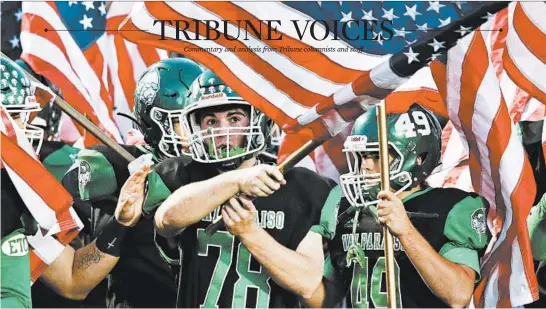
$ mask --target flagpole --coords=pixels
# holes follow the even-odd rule
[[[297,150],[290,154],[290,156],[278,166],[278,170],[283,174],[289,169],[294,166],[302,159],[308,155],[313,151],[319,146],[323,144],[326,140],[310,140],[307,142]],[[224,224],[222,215],[220,215],[205,229],[205,233],[208,237],[212,235],[220,229]]]
[[[65,101],[61,98],[59,96],[55,96],[54,102],[60,109],[77,122],[81,125],[89,132],[93,135],[103,143],[112,149],[129,162],[135,161],[133,160],[137,159],[133,156],[116,142],[113,140],[99,128]],[[36,83],[44,85],[31,74],[24,69],[19,66],[11,59],[1,52],[2,57],[9,61],[11,64],[16,66],[22,69],[26,74],[29,79]]]
[[[379,145],[381,173],[381,187],[382,191],[390,191],[390,179],[389,162],[388,145],[386,113],[385,100],[381,100],[383,101],[377,106],[378,110],[377,117],[379,141]],[[386,262],[387,294],[387,302],[389,308],[396,308],[396,294],[395,277],[394,262],[393,237],[385,224],[383,225],[384,243],[385,243],[384,250],[384,254]]]

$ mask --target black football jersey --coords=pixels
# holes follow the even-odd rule
[[[177,306],[189,308],[223,308],[228,307],[243,308],[284,308],[297,307],[299,303],[297,296],[276,284],[261,265],[254,259],[248,249],[234,236],[223,228],[210,237],[205,236],[205,229],[219,214],[219,208],[197,223],[186,228],[178,238],[182,254],[181,271]],[[267,198],[258,198],[254,201],[257,211],[257,222],[264,229],[278,242],[289,249],[296,250],[299,244],[311,229],[320,233],[317,227],[320,223],[322,208],[329,192],[336,183],[304,168],[294,168],[284,173],[287,184]],[[194,162],[178,173],[178,186],[208,179],[219,174],[212,166]],[[169,187],[176,187],[171,184],[162,176]],[[158,168],[173,171],[169,168],[161,168],[162,162]]]
[[[411,195],[403,200],[406,211],[411,212],[410,218],[414,226],[440,255],[452,262],[469,266],[479,274],[478,258],[483,254],[489,238],[486,225],[487,202],[478,195],[455,189],[427,188]],[[386,278],[382,225],[378,223],[372,215],[366,211],[361,211],[356,237],[353,237],[353,219],[338,224],[335,237],[329,244],[330,255],[326,262],[325,276],[332,281],[343,285],[348,308],[358,308],[387,307]],[[431,292],[405,253],[398,239],[394,236],[395,274],[397,302],[397,307],[446,307],[446,305]],[[354,242],[364,250],[365,256],[361,264],[355,261],[347,268],[347,251]],[[342,198],[340,204],[340,213],[351,207],[346,199]],[[328,303],[333,303],[329,298]],[[340,299],[333,302],[338,303]]]

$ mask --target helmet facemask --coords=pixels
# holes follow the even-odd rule
[[[191,154],[194,160],[204,163],[220,163],[221,167],[228,170],[237,168],[244,161],[263,150],[266,145],[266,139],[261,125],[264,121],[266,116],[242,99],[223,98],[199,102],[195,105],[188,108],[185,114],[184,121],[184,128],[188,132]],[[242,106],[248,118],[248,126],[233,126],[211,127],[205,128],[200,125],[207,112],[228,111]]]
[[[178,157],[184,155],[190,155],[187,139],[184,135],[184,131],[182,127],[182,120],[183,110],[167,110],[157,107],[153,107],[150,111],[150,117],[154,123],[158,126],[161,132],[161,138],[158,144],[159,149],[164,156],[169,157]],[[179,125],[177,130],[177,124]]]
[[[33,112],[39,112],[41,109],[40,105],[36,102],[36,98],[34,95],[34,89],[29,85],[27,89],[20,89],[21,93],[17,97],[13,94],[6,94],[4,93],[0,94],[0,100],[2,101],[6,100],[11,104],[3,106],[15,122],[15,125],[21,129],[35,150],[36,154],[40,152],[44,136],[44,129],[29,123],[30,115]],[[4,87],[2,87],[2,92],[4,92]]]
[[[379,158],[379,142],[367,142],[367,137],[362,135],[354,135],[348,137],[344,145],[343,151],[346,155],[349,172],[340,176],[340,181],[343,192],[350,204],[355,207],[366,207],[374,205],[378,203],[377,195],[381,189],[381,172],[370,172],[363,170],[362,166],[365,159],[370,156],[375,158]],[[395,144],[389,142],[389,156],[390,184],[392,188],[397,189],[396,194],[411,188],[413,184],[410,173],[406,171],[402,171],[402,167],[404,163],[404,157],[402,153]]]

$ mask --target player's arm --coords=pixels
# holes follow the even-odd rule
[[[84,299],[92,289],[96,287],[113,268],[119,260],[121,245],[126,231],[137,223],[141,215],[144,196],[144,184],[149,168],[149,165],[134,174],[126,181],[120,193],[118,205],[115,212],[115,216],[111,218],[95,241],[81,249],[75,250],[67,245],[62,252],[45,271],[41,278],[44,282],[60,295],[72,299]]]
[[[546,194],[544,194],[538,204],[532,208],[531,212],[527,220],[528,228],[529,230],[533,257],[535,260],[542,261],[546,260]]]
[[[424,281],[432,292],[445,303],[452,307],[466,307],[470,302],[474,286],[476,275],[473,269],[465,265],[454,263],[443,257],[433,248],[415,228],[412,228],[405,233],[398,236],[403,247],[405,252]]]
[[[300,298],[301,303],[306,307],[317,308],[329,308],[338,307],[341,303],[345,294],[345,290],[343,276],[343,271],[338,269],[332,262],[329,255],[324,262],[323,278],[319,285],[311,297],[305,298]],[[333,239],[335,235],[337,224],[337,219],[341,194],[341,189],[339,185],[331,190],[321,210],[321,214],[319,223],[313,226],[312,230],[318,232],[327,239]]]
[[[222,213],[226,228],[234,235],[238,235],[241,241],[261,265],[265,267],[275,282],[286,289],[305,298],[311,297],[321,281],[324,259],[322,240],[322,235],[309,231],[295,250],[287,248],[276,241],[273,237],[257,224],[255,220],[256,210],[252,202],[244,197],[240,197],[241,204],[234,198],[229,199],[230,207],[223,207]]]
[[[332,263],[330,257],[327,257],[324,263],[324,270],[323,277],[321,282],[310,298],[299,298],[303,306],[310,308],[333,308],[340,307],[341,304],[345,295],[346,287],[342,277],[343,271],[339,272]]]
[[[437,252],[415,228],[408,218],[402,202],[394,193],[382,191],[378,196],[382,200],[378,205],[378,214],[380,222],[387,225],[392,234],[398,237],[405,252],[418,272],[431,291],[446,304],[453,307],[464,307],[468,305],[471,299],[477,272],[479,274],[478,250],[487,245],[487,236],[485,232],[481,234],[471,227],[471,216],[478,210],[484,213],[483,203],[480,197],[474,198],[470,196],[457,204],[449,213],[443,233],[449,241]],[[480,220],[485,220],[485,216],[481,216]]]
[[[178,189],[165,200],[157,210],[154,219],[154,223],[158,233],[165,237],[171,237],[180,233],[184,228],[197,222],[209,214],[215,209],[220,206],[236,194],[240,193],[250,196],[268,196],[280,188],[280,185],[285,183],[283,176],[277,168],[267,165],[259,165],[254,167],[227,172],[207,180],[193,183],[183,186]]]

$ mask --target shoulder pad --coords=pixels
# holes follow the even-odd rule
[[[77,158],[77,155],[80,149],[67,145],[63,143],[54,142],[57,143],[53,146],[60,146],[58,147],[52,148],[47,153],[41,152],[41,158],[43,164],[46,168],[55,178],[61,182],[63,177],[65,174],[75,162]],[[44,141],[43,146],[52,142]]]

